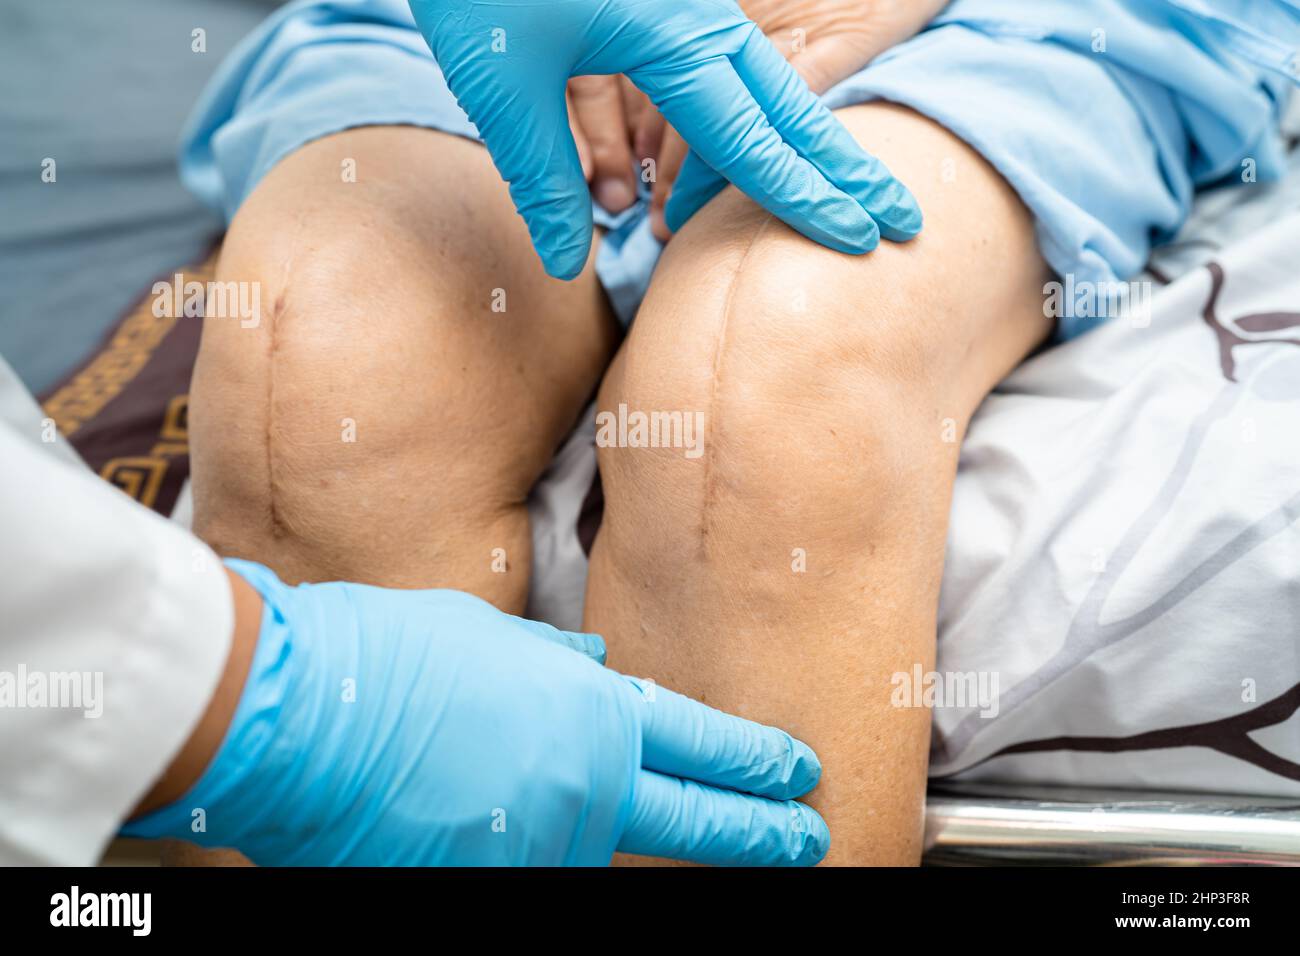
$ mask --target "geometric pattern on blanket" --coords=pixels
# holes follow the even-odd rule
[[[156,297],[150,291],[116,323],[83,364],[41,397],[42,409],[94,471],[138,502],[165,515],[171,514],[189,472],[188,419],[189,384],[201,332],[201,315],[178,315],[184,310],[155,308]],[[184,289],[190,281],[205,284],[213,277],[215,251],[200,264],[178,270],[164,278],[168,285]]]

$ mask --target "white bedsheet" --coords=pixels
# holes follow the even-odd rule
[[[1281,186],[1240,186],[1205,196],[1177,244],[1156,254],[1153,269],[1173,281],[1154,292],[1149,328],[1119,321],[1027,361],[982,405],[964,445],[956,488],[940,612],[939,671],[998,673],[998,716],[983,719],[970,708],[936,709],[932,776],[1284,795],[1300,794],[1300,337],[1300,171]]]

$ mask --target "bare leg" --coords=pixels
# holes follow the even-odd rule
[[[525,498],[593,391],[616,343],[617,330],[591,270],[571,284],[546,277],[484,148],[456,137],[407,127],[352,130],[308,145],[278,165],[240,209],[223,247],[217,281],[259,282],[264,316],[256,329],[233,320],[207,319],[193,389],[195,529],[221,553],[261,560],[289,581],[338,579],[401,587],[451,586],[477,594],[514,613],[523,609],[531,560]],[[355,159],[359,181],[346,184],[339,175],[343,159]]]
[[[399,587],[453,587],[474,593],[513,613],[523,612],[530,570],[530,537],[524,499],[589,398],[617,343],[617,328],[590,269],[572,284],[546,278],[485,149],[460,138],[413,128],[365,128],[310,144],[277,165],[241,208],[224,243],[217,280],[260,283],[263,318],[255,329],[231,319],[207,319],[192,391],[193,478],[196,531],[221,554],[259,560],[290,582],[340,579]],[[163,861],[181,866],[246,862],[239,854],[171,843]],[[342,160],[355,160],[359,181],[345,184],[340,175]]]
[[[826,816],[832,835],[831,862],[901,864],[920,858],[929,712],[890,707],[890,675],[932,665],[946,523],[961,434],[983,395],[1049,333],[1040,293],[1048,273],[1035,248],[1030,216],[1004,181],[972,150],[947,131],[902,107],[876,103],[841,111],[841,118],[916,194],[927,216],[920,238],[855,259],[816,247],[730,189],[711,203],[670,244],[646,302],[600,393],[601,409],[704,412],[706,428],[703,456],[689,459],[681,449],[604,448],[600,460],[607,501],[604,523],[592,555],[586,627],[607,637],[611,667],[648,677],[721,708],[785,728],[810,743],[823,759],[824,775],[812,802]],[[947,160],[956,177],[940,176]]]

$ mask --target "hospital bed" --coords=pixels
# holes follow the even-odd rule
[[[1300,149],[1292,149],[1292,175],[1280,184],[1234,184],[1199,197],[1195,213],[1176,241],[1158,250],[1141,281],[1151,289],[1150,309],[1033,357],[987,400],[969,430],[957,483],[940,615],[939,671],[999,675],[998,713],[988,718],[977,705],[936,709],[925,861],[932,865],[1220,863],[1300,863],[1300,311]],[[186,389],[197,323],[158,325],[138,307],[151,282],[191,263],[197,279],[217,226],[178,189],[167,161],[183,111],[174,91],[191,100],[217,58],[268,8],[257,3],[155,0],[152,15],[190,24],[187,5],[228,13],[229,28],[209,31],[210,59],[176,61],[177,84],[138,72],[140,100],[94,134],[103,152],[69,186],[66,219],[23,219],[47,206],[26,200],[25,170],[5,186],[16,201],[0,232],[12,302],[3,344],[32,386],[78,428],[71,441],[106,479],[181,522],[189,517]],[[566,628],[579,625],[587,546],[600,515],[591,417],[561,449],[532,498],[536,575],[529,613]],[[96,174],[123,177],[134,190],[153,188],[157,203],[134,193],[120,209],[71,194]],[[60,107],[32,94],[49,123],[73,137],[91,120],[72,93]],[[103,30],[119,33],[89,52],[109,59],[132,49],[131,29],[106,12]],[[95,358],[115,349],[105,368],[140,368],[129,381],[97,378]],[[137,53],[150,70],[160,68],[156,45],[144,37]],[[83,46],[62,51],[83,73],[93,67]],[[136,125],[163,121],[147,135]]]

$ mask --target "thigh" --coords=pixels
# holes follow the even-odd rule
[[[223,246],[217,280],[247,284],[259,291],[260,322],[207,318],[193,385],[192,422],[196,530],[223,553],[263,560],[289,580],[345,579],[392,586],[458,586],[519,611],[526,589],[528,541],[522,506],[531,486],[591,395],[617,340],[616,326],[590,268],[571,284],[546,277],[485,149],[469,140],[414,127],[369,127],[340,133],[309,144],[277,164],[240,208]]]
[[[919,857],[929,713],[893,707],[890,676],[933,667],[937,600],[951,487],[962,431],[984,394],[1050,332],[1041,301],[1047,270],[1035,247],[1032,220],[1008,185],[972,150],[943,128],[900,106],[873,104],[840,111],[848,128],[914,191],[926,215],[925,229],[913,243],[882,245],[862,258],[817,248],[729,189],[712,202],[669,245],[644,307],[601,389],[600,408],[680,409],[703,414],[704,452],[695,460],[671,449],[601,449],[607,513],[593,555],[586,623],[607,636],[612,667],[649,676],[721,708],[786,728],[817,748],[826,770],[813,800],[832,826],[832,861],[901,863]]]

